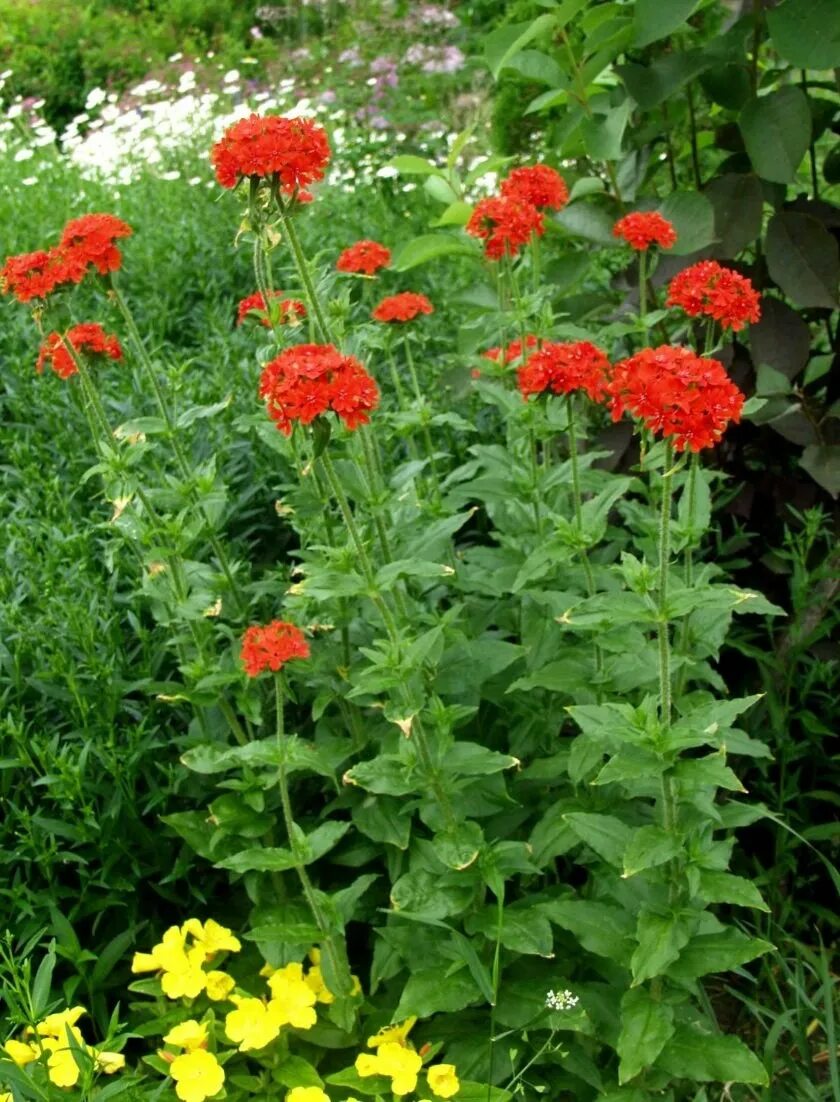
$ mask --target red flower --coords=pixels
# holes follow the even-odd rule
[[[211,157],[218,181],[223,187],[234,188],[243,177],[270,177],[278,174],[284,191],[290,194],[322,179],[330,156],[330,149],[326,133],[314,120],[302,118],[290,119],[284,117],[252,115],[231,126],[213,147]]]
[[[282,325],[295,323],[298,319],[306,317],[307,311],[304,303],[299,300],[283,298],[283,293],[279,291],[272,291],[271,296],[272,302],[277,302],[279,312],[278,323]],[[262,325],[270,328],[271,324],[264,298],[261,292],[257,291],[241,300],[238,305],[237,319],[236,324],[240,325],[250,313],[256,312],[262,315],[259,319]]]
[[[396,295],[384,298],[377,306],[371,314],[374,319],[383,322],[407,322],[422,314],[430,314],[434,313],[434,307],[427,297],[421,294],[410,292],[404,292]]]
[[[485,241],[485,255],[490,259],[500,259],[505,255],[515,255],[519,248],[527,244],[534,233],[540,236],[544,233],[543,215],[532,204],[508,197],[492,197],[479,201],[465,228],[466,232]]]
[[[361,273],[368,276],[374,275],[376,271],[388,265],[391,260],[391,253],[388,248],[372,240],[361,240],[342,251],[336,263],[336,270],[347,273]]]
[[[516,339],[509,344],[504,348],[496,346],[485,351],[482,356],[494,362],[501,362],[506,366],[522,355],[522,340]],[[526,349],[535,348],[538,344],[538,338],[532,334],[528,334],[525,338],[525,345]]]
[[[72,281],[79,282],[91,264],[102,275],[119,269],[122,261],[121,253],[114,243],[119,238],[130,236],[133,232],[130,226],[113,215],[96,213],[82,216],[67,223],[62,233],[59,248],[65,259]]]
[[[259,394],[265,400],[268,414],[284,435],[290,435],[294,422],[309,424],[317,417],[332,409],[351,430],[369,421],[368,414],[378,406],[379,392],[374,380],[355,357],[342,355],[333,345],[302,344],[285,350],[265,366],[261,376]]]
[[[722,327],[737,331],[749,323],[756,323],[760,317],[760,296],[748,278],[711,260],[704,260],[683,270],[669,283],[667,305],[680,307],[691,316],[705,315],[719,321]]]
[[[687,348],[668,346],[654,348],[647,348],[614,366],[607,389],[611,398],[610,409],[616,422],[626,410],[643,421],[652,432],[672,438],[678,452],[688,448],[696,452],[718,442],[730,421],[739,422],[745,397],[729,378],[722,364],[714,359],[703,359]]]
[[[302,632],[292,623],[276,620],[264,626],[249,626],[242,639],[241,656],[247,675],[252,678],[269,669],[275,672],[279,671],[286,662],[296,658],[307,659],[310,655],[310,649]]]
[[[600,401],[607,393],[606,384],[609,362],[604,352],[588,341],[559,343],[545,342],[539,350],[531,355],[517,371],[518,382],[523,398],[549,390],[555,393],[570,394],[578,390],[584,390],[593,401]]]
[[[58,285],[71,281],[64,255],[61,251],[53,249],[48,251],[41,250],[7,258],[4,266],[0,272],[0,287],[4,293],[12,293],[20,302],[24,303],[36,298],[45,299]]]
[[[569,198],[567,185],[560,174],[547,165],[539,164],[530,166],[514,169],[501,185],[502,196],[528,203],[538,208],[545,207],[558,210],[565,206]]]
[[[101,355],[117,361],[123,357],[122,349],[116,336],[106,334],[98,323],[83,323],[72,327],[65,335],[63,343],[59,333],[51,331],[41,346],[36,364],[36,372],[42,373],[47,362],[61,379],[66,379],[77,373],[77,368],[65,346],[68,342],[76,352],[88,355]]]
[[[633,212],[618,220],[613,227],[613,236],[624,239],[634,250],[641,251],[647,250],[654,243],[665,249],[669,249],[675,244],[677,237],[673,224],[657,212]]]

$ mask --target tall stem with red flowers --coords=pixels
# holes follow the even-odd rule
[[[668,575],[670,556],[671,513],[673,492],[673,467],[674,449],[671,440],[667,438],[663,463],[661,508],[659,529],[658,602],[657,634],[658,640],[660,725],[664,735],[670,729],[672,709],[671,669],[668,606]],[[676,827],[676,802],[672,778],[665,772],[662,777],[661,789],[663,826],[666,831],[673,832]]]
[[[320,331],[321,339],[326,342],[332,339],[329,325],[322,307],[292,218],[287,207],[279,193],[275,193],[275,200],[284,230],[288,239],[294,263],[308,301],[308,305]]]
[[[579,552],[586,580],[587,592],[590,597],[595,595],[595,581],[583,533],[582,500],[579,469],[577,439],[574,410],[572,397],[569,393],[566,398],[566,405],[568,425],[569,452],[572,481],[572,491]],[[594,645],[595,665],[596,673],[600,675],[603,670],[603,653],[596,640]]]

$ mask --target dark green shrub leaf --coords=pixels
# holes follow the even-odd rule
[[[503,914],[503,919],[500,932],[498,926],[498,915],[496,906],[488,906],[468,920],[469,932],[481,932],[491,941],[495,941],[498,933],[501,944],[515,952],[530,955],[536,955],[547,958],[553,957],[553,936],[551,926],[547,917],[533,909],[506,907]]]
[[[556,21],[554,13],[543,15],[532,21],[505,25],[492,32],[485,40],[484,51],[488,66],[492,74],[496,79],[509,60],[522,50],[537,37],[553,28]],[[585,0],[575,0],[578,10],[585,5]]]
[[[774,949],[772,943],[756,938],[749,938],[732,927],[713,934],[702,934],[694,937],[681,951],[678,959],[667,968],[667,974],[674,979],[691,980],[713,973],[729,971]]]
[[[400,248],[391,265],[394,271],[404,271],[438,258],[449,255],[467,256],[479,259],[481,255],[477,248],[469,244],[466,239],[446,234],[430,234],[414,238]]]
[[[631,836],[631,828],[619,819],[613,816],[592,813],[572,812],[564,816],[565,820],[581,840],[597,853],[599,857],[618,868],[622,866],[623,856]]]
[[[809,215],[785,210],[774,215],[767,228],[766,251],[768,268],[773,279],[797,306],[835,308],[838,304],[838,281],[840,277],[840,257],[836,240],[821,222]]]
[[[631,968],[633,975],[633,986],[637,986],[646,980],[663,974],[678,957],[680,952],[689,940],[690,930],[687,919],[682,915],[671,912],[664,913],[647,909],[642,910],[639,916],[636,934],[638,945],[631,958]]]
[[[462,970],[447,976],[438,967],[419,971],[412,974],[407,981],[394,1014],[395,1021],[414,1015],[423,1018],[442,1012],[454,1013],[482,999],[482,995],[472,978]]]
[[[624,877],[630,877],[641,871],[666,863],[682,852],[682,845],[679,836],[653,825],[641,827],[635,831],[624,855]]]
[[[634,33],[633,44],[637,49],[666,37],[682,25],[699,5],[700,0],[671,0],[666,7],[658,0],[637,0],[633,16]]]
[[[813,444],[806,447],[800,461],[803,467],[815,481],[835,497],[840,493],[840,444],[824,445]]]
[[[572,236],[580,237],[606,247],[618,247],[619,243],[612,233],[612,229],[615,219],[603,208],[592,203],[574,202],[563,209],[556,217],[556,222]]]
[[[704,91],[711,101],[731,110],[738,111],[750,96],[751,89],[749,73],[746,66],[734,63],[710,68],[699,77]]]
[[[788,85],[752,100],[741,111],[739,125],[750,160],[757,174],[766,180],[781,183],[793,182],[798,167],[807,151],[811,134],[811,115],[806,96],[798,87]]]
[[[714,207],[714,229],[717,242],[715,254],[725,258],[734,258],[760,234],[762,225],[763,193],[760,180],[754,174],[726,174],[710,181],[704,192]]]
[[[752,907],[769,913],[770,909],[764,901],[756,885],[750,880],[724,872],[702,869],[698,872],[699,880],[698,896],[709,903],[724,903]]]
[[[684,85],[695,78],[713,62],[710,56],[700,50],[664,54],[648,66],[634,63],[628,63],[617,66],[616,71],[622,79],[629,93],[642,110],[648,110],[665,101]]]
[[[279,847],[267,847],[246,849],[217,863],[217,867],[226,868],[236,872],[259,871],[282,871],[293,867],[298,863],[309,864],[317,860],[331,850],[337,844],[350,828],[350,822],[327,821],[321,824],[300,842],[297,855],[290,850]]]
[[[670,1073],[677,1078],[689,1080],[751,1083],[765,1085],[769,1082],[767,1073],[763,1065],[741,1040],[733,1037],[707,1033],[697,1027],[683,1026],[678,1028],[656,1062],[656,1066]]]
[[[434,852],[441,862],[449,868],[460,871],[469,867],[477,859],[484,841],[482,830],[477,823],[469,821],[457,824],[445,831],[436,834],[432,840]]]
[[[323,1081],[314,1067],[306,1060],[299,1056],[287,1054],[280,1065],[275,1067],[272,1071],[272,1076],[275,1081],[289,1088],[314,1086],[315,1087],[323,1087]]]
[[[595,954],[623,963],[627,962],[632,944],[633,922],[629,913],[622,908],[608,904],[583,900],[557,900],[538,904],[539,910],[552,922],[573,934],[584,949]]]
[[[808,362],[810,347],[810,329],[798,313],[781,300],[767,296],[762,300],[760,321],[750,326],[749,335],[750,347],[754,364],[768,366],[788,380],[792,380],[801,372]]]
[[[621,1028],[616,1047],[620,1059],[619,1082],[625,1083],[654,1062],[674,1032],[673,1009],[670,1005],[654,999],[648,991],[642,988],[635,988],[625,993],[621,1005]]]
[[[660,207],[660,213],[674,224],[677,235],[677,242],[668,252],[673,255],[685,255],[699,251],[715,242],[715,214],[713,206],[705,194],[694,192],[672,192]]]
[[[807,4],[793,0],[786,0],[780,5],[767,11],[767,22],[773,44],[783,58],[797,67],[807,69],[830,69],[840,66],[840,22],[837,17],[837,7],[834,0],[808,0]]]

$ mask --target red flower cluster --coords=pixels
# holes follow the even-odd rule
[[[748,278],[711,260],[704,260],[683,270],[669,283],[667,305],[680,307],[691,316],[705,315],[718,321],[722,327],[737,331],[749,323],[756,323],[760,317],[760,296]]]
[[[308,424],[330,409],[338,415],[349,429],[354,429],[370,420],[368,414],[379,405],[379,392],[375,381],[355,357],[344,355],[332,345],[303,344],[285,350],[265,366],[261,376],[259,394],[265,400],[268,414],[284,435],[290,435],[294,421]]]
[[[26,302],[36,298],[44,299],[59,286],[70,283],[80,283],[92,265],[101,275],[116,270],[121,266],[121,253],[114,243],[119,238],[128,236],[133,232],[126,223],[110,214],[91,214],[69,221],[63,230],[59,245],[47,251],[42,250],[8,258],[0,273],[0,287],[4,293],[13,293],[19,301]]]
[[[278,672],[286,662],[296,658],[307,659],[310,655],[310,649],[302,632],[294,625],[288,622],[276,620],[264,626],[251,626],[246,630],[242,640],[241,655],[246,674],[252,678],[267,670]]]
[[[618,220],[613,227],[613,235],[626,241],[634,250],[641,251],[647,250],[651,244],[656,244],[665,249],[669,249],[675,244],[677,237],[673,224],[657,212],[633,212]]]
[[[61,379],[66,379],[77,373],[77,368],[65,346],[68,342],[76,352],[88,355],[102,355],[114,360],[122,359],[123,351],[116,336],[107,334],[98,323],[83,323],[74,326],[65,334],[63,342],[60,333],[50,332],[41,346],[36,364],[36,372],[42,373],[47,363]]]
[[[539,350],[531,355],[517,371],[518,382],[523,398],[549,390],[555,393],[569,394],[582,389],[593,401],[599,401],[607,395],[607,375],[610,365],[604,352],[588,341],[559,343],[545,342]]]
[[[530,204],[535,207],[544,207],[558,210],[565,206],[569,198],[569,191],[561,175],[547,165],[539,164],[512,170],[508,177],[501,184],[501,196]]]
[[[279,303],[279,312],[278,321],[281,325],[294,323],[300,318],[305,318],[307,313],[305,305],[301,300],[283,298],[283,293],[279,291],[273,291],[271,295],[272,301]],[[257,291],[243,299],[238,303],[237,319],[236,324],[241,325],[247,316],[254,311],[264,315],[259,319],[262,325],[270,328],[271,324],[268,315],[268,308],[261,292]]]
[[[542,213],[530,203],[507,197],[491,197],[479,201],[465,228],[467,233],[485,241],[485,255],[490,259],[499,260],[505,255],[514,256],[519,249],[530,241],[532,233],[541,236],[544,232],[544,222]]]
[[[641,419],[650,430],[665,437],[671,437],[678,452],[688,449],[696,452],[717,443],[730,422],[739,422],[745,397],[732,382],[720,361],[698,357],[692,350],[682,347],[662,346],[656,349],[647,348],[614,366],[608,386],[612,416],[616,422],[626,410]]]
[[[231,126],[213,147],[211,157],[218,182],[225,188],[234,188],[243,177],[268,177],[278,174],[284,191],[289,194],[323,178],[330,154],[326,131],[312,119],[271,116],[263,117],[253,114]],[[297,197],[305,201],[312,197],[302,194]]]
[[[337,270],[346,273],[361,274],[372,276],[380,269],[385,267],[391,262],[391,253],[389,249],[377,242],[370,240],[361,240],[343,250],[338,259],[336,265]]]
[[[383,322],[406,322],[412,320],[421,314],[433,314],[434,307],[427,297],[418,293],[404,292],[383,299],[372,312],[372,317],[376,320]]]
[[[500,362],[506,366],[522,355],[522,340],[516,339],[503,348],[498,346],[490,348],[483,353],[483,357],[495,362]],[[538,346],[538,338],[531,333],[525,336],[525,348],[530,349]]]

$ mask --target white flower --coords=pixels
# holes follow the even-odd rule
[[[27,186],[32,186],[38,183],[38,177],[26,177],[21,180],[22,185]]]
[[[396,168],[386,165],[378,169],[375,175],[379,178],[394,178],[399,176],[399,172]]]
[[[178,170],[171,170],[161,174],[161,179],[169,181],[173,181],[179,179],[181,174]]]
[[[105,101],[107,97],[107,93],[103,88],[95,87],[89,92],[84,105],[86,111],[93,110]]]
[[[566,988],[565,990],[556,992],[550,989],[546,995],[545,1006],[551,1010],[562,1011],[574,1008],[579,1003],[579,998]]]
[[[34,151],[30,148],[22,148],[16,152],[13,158],[15,162],[20,162],[25,161],[33,157]]]
[[[223,83],[228,84],[232,84],[238,82],[240,78],[240,72],[236,69],[232,69],[225,73],[223,79]]]

